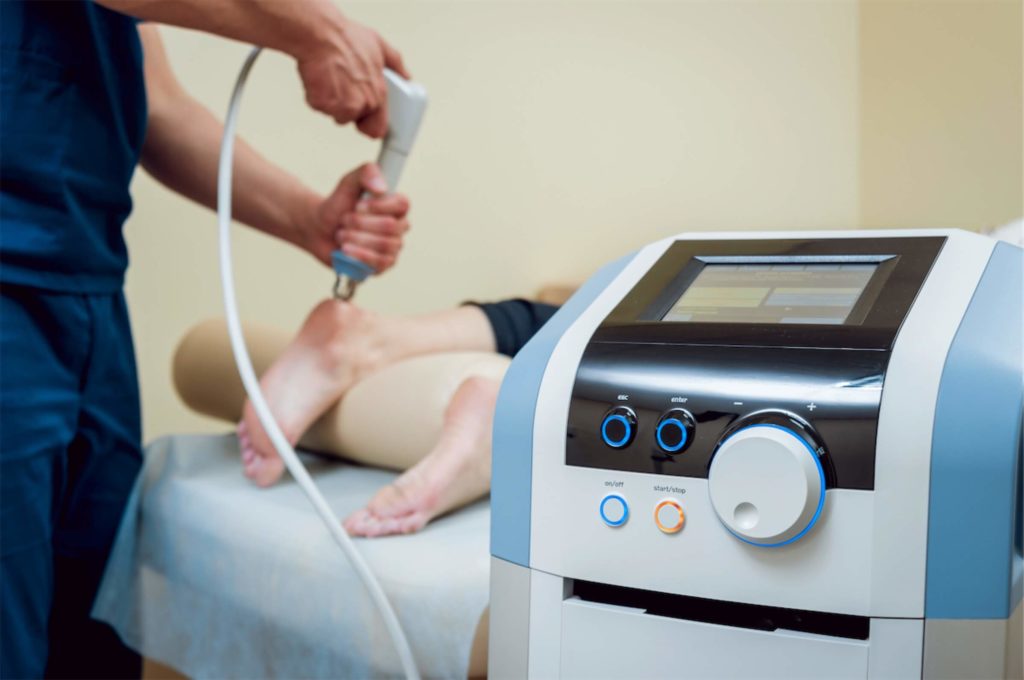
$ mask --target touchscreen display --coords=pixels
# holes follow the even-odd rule
[[[839,325],[845,322],[877,268],[877,264],[851,263],[802,264],[707,264],[661,320],[668,322],[755,323],[762,324],[820,324]]]

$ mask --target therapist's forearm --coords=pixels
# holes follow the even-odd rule
[[[151,116],[141,162],[146,171],[167,187],[207,207],[215,208],[219,151],[223,126],[209,110],[187,96]],[[308,245],[303,240],[316,216],[316,210],[322,198],[296,178],[264,158],[240,138],[235,145],[233,201],[233,213],[236,220],[306,249]]]
[[[383,137],[387,130],[387,88],[382,69],[390,68],[409,78],[400,54],[375,31],[343,16],[330,0],[93,0],[111,9],[152,22],[169,24],[195,29],[281,51],[294,57],[303,86],[307,105],[330,116],[339,124],[354,122],[361,132],[373,138]]]
[[[347,30],[344,16],[330,0],[94,0],[100,5],[140,19],[194,29],[281,51],[296,57],[302,57],[336,41]]]
[[[140,36],[144,52],[145,85],[148,103],[148,126],[141,159],[143,167],[156,179],[178,193],[210,208],[215,207],[220,144],[224,126],[217,118],[181,87],[172,70],[157,28],[151,25],[140,26]],[[233,184],[233,214],[240,222],[309,250],[305,235],[310,233],[320,197],[303,185],[299,180],[262,157],[240,138],[235,145]]]

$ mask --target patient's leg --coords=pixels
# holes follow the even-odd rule
[[[366,508],[351,515],[344,524],[351,535],[379,536],[417,531],[435,517],[458,508],[485,495],[490,485],[491,458],[490,443],[494,412],[500,381],[493,378],[475,376],[462,381],[446,409],[440,438],[432,450],[418,463],[376,494]]]
[[[331,299],[319,303],[307,318],[298,334],[261,378],[261,385],[270,407],[287,439],[294,444],[317,418],[342,396],[348,388],[370,373],[403,359],[432,352],[470,350],[495,351],[494,335],[484,313],[475,307],[464,307],[417,317],[385,317],[362,309],[352,304]],[[245,474],[262,487],[277,482],[283,471],[283,464],[262,428],[251,405],[247,403],[239,430]]]

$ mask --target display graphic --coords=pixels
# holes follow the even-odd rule
[[[840,325],[845,322],[877,268],[877,264],[831,262],[798,264],[707,264],[661,320],[667,322],[787,324],[807,324]]]

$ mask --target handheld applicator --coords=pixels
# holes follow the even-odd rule
[[[396,188],[407,158],[413,145],[426,109],[427,99],[426,91],[421,85],[406,80],[390,69],[384,69],[388,95],[388,128],[377,161],[390,192]],[[350,300],[359,284],[376,271],[371,266],[338,250],[332,253],[332,264],[337,276],[333,291],[335,299]]]

